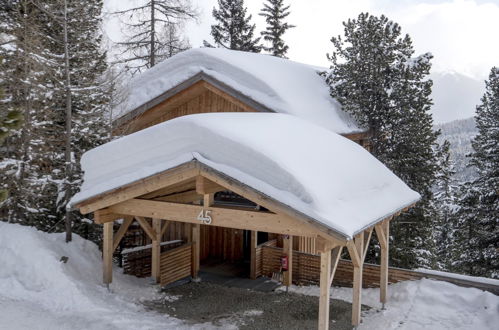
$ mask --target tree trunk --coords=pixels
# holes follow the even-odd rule
[[[155,64],[155,0],[151,0],[151,32],[150,51],[150,67],[153,67]]]
[[[72,135],[72,115],[71,84],[71,80],[69,62],[68,35],[67,3],[67,0],[64,0],[64,19],[63,23],[64,43],[65,76],[66,104],[66,125],[65,148],[66,174],[66,183],[65,187],[66,201],[68,201],[71,193],[72,167],[71,137]],[[72,215],[70,210],[66,208],[65,217],[66,242],[72,241]]]

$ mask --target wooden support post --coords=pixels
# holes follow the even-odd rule
[[[356,250],[361,262],[356,265],[354,263],[353,282],[353,289],[352,312],[352,325],[356,327],[360,324],[361,320],[361,304],[362,282],[363,263],[364,241],[364,232],[355,235],[354,241],[355,249]]]
[[[330,290],[331,259],[331,251],[332,250],[328,249],[320,252],[320,287],[319,310],[319,319],[318,330],[328,330],[329,328]]]
[[[113,252],[115,251],[124,235],[125,235],[128,229],[128,228],[133,221],[134,220],[133,216],[125,216],[123,220],[123,222],[115,236],[113,242]]]
[[[256,277],[257,267],[256,253],[257,245],[257,240],[258,232],[256,231],[251,231],[250,244],[251,259],[250,260],[250,279],[254,280],[257,276]]]
[[[191,275],[194,280],[197,281],[199,280],[198,275],[200,267],[200,230],[201,232],[200,224],[192,224],[191,229],[192,251],[192,260]],[[203,206],[204,208],[212,206],[214,203],[214,193],[207,193],[203,195]]]
[[[155,236],[152,242],[152,251],[151,272],[151,276],[158,284],[160,281],[160,252],[161,234],[162,230],[161,225],[161,220],[153,218],[152,222],[152,226],[154,231]]]
[[[103,226],[103,281],[109,288],[109,285],[112,281],[112,274],[113,240],[113,222],[106,222]]]
[[[333,281],[337,266],[338,266],[339,260],[341,256],[341,251],[342,253],[343,246],[335,246],[337,247],[333,248],[331,258],[331,272],[329,285],[331,286]]]
[[[382,305],[383,310],[387,301],[388,277],[389,257],[389,220],[386,220],[379,224],[375,226],[377,236],[380,243],[381,249],[380,276],[380,301]]]
[[[200,225],[198,224],[193,224],[191,228],[192,232],[191,234],[192,244],[192,260],[191,275],[194,280],[198,280],[198,276],[200,265]]]
[[[287,255],[288,261],[288,269],[284,274],[284,280],[283,284],[289,287],[292,283],[292,279],[293,257],[293,252],[292,254],[293,246],[293,236],[289,235],[286,235],[283,240],[283,252],[286,257]]]

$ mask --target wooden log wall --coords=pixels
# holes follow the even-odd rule
[[[320,256],[316,255],[293,251],[293,283],[301,285],[310,284],[318,284],[320,279]],[[262,246],[262,275],[272,277],[272,272],[279,271],[280,267],[280,259],[283,254],[282,249],[277,247]],[[338,264],[332,285],[351,287],[353,275],[353,266],[350,261],[341,259]],[[363,287],[379,287],[380,269],[378,265],[364,264],[363,281]],[[411,271],[395,268],[390,268],[389,275],[389,283],[394,283],[407,280],[413,280],[420,279],[423,277]]]
[[[123,269],[125,274],[133,275],[137,277],[151,277],[151,256],[152,252],[151,247],[148,248],[133,252],[125,253],[122,254]],[[182,243],[177,243],[166,246],[162,246],[161,249],[163,252],[179,247]]]
[[[245,112],[245,109],[230,101],[208,90],[207,90],[198,96],[193,98],[177,107],[172,109],[167,109],[163,115],[151,121],[145,121],[137,118],[134,122],[130,123],[127,132],[128,133],[134,132],[157,124],[169,120],[179,117],[192,114],[218,112]]]
[[[200,238],[201,242],[200,249],[200,260],[202,261],[208,258],[212,258],[232,262],[240,260],[244,258],[243,243],[244,243],[243,230],[237,229],[226,228],[214,226],[201,225],[201,231]]]
[[[391,284],[403,281],[412,280],[419,280],[423,278],[427,278],[445,281],[464,287],[472,287],[491,292],[495,294],[499,294],[499,286],[441,275],[430,274],[422,272],[391,267],[390,266],[388,274],[388,282]],[[293,283],[301,285],[314,284],[319,284],[320,274],[320,257],[321,256],[293,251]],[[272,272],[279,271],[280,267],[280,258],[283,254],[282,248],[263,244],[259,246],[262,255],[261,274],[270,277],[272,276]],[[353,266],[350,260],[340,259],[333,280],[333,285],[347,287],[352,287],[353,271]],[[370,288],[379,287],[380,275],[380,266],[372,264],[364,264],[363,271],[363,288]]]
[[[174,249],[169,250],[165,252],[161,253],[160,260],[160,285],[166,285],[191,275],[192,243],[188,243]]]

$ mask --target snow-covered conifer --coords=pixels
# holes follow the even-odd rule
[[[344,110],[352,115],[364,128],[370,132],[372,152],[378,158],[411,187],[422,195],[422,199],[417,206],[399,217],[392,224],[393,243],[391,247],[391,259],[394,265],[408,268],[432,265],[434,255],[434,243],[431,238],[433,225],[432,188],[438,168],[437,163],[437,147],[436,140],[438,133],[432,130],[432,117],[429,111],[432,103],[430,98],[432,82],[428,77],[430,71],[432,55],[428,53],[415,57],[411,38],[407,35],[401,37],[401,27],[384,16],[377,17],[362,12],[356,19],[351,19],[344,23],[344,37],[333,37],[334,52],[328,56],[332,64],[330,72],[324,74],[331,88],[331,95],[341,103]]]
[[[218,0],[219,9],[214,8],[212,13],[217,22],[216,24],[211,26],[211,34],[217,46],[235,50],[254,52],[261,52],[260,38],[254,38],[255,24],[251,24],[252,15],[246,15],[247,9],[244,5],[244,0]],[[207,47],[210,44],[204,43]]]
[[[290,14],[289,10],[290,6],[284,4],[284,0],[267,0],[259,15],[265,17],[267,25],[266,30],[261,32],[264,40],[269,42],[271,46],[267,47],[263,46],[263,49],[275,56],[286,58],[286,54],[289,48],[289,47],[282,38],[288,29],[295,27],[295,26],[282,21]]]
[[[486,90],[481,100],[481,104],[477,106],[475,119],[478,130],[478,134],[472,142],[473,150],[471,157],[470,165],[477,170],[477,178],[465,185],[462,190],[457,217],[457,225],[455,248],[454,271],[464,272],[471,275],[499,278],[499,159],[499,68],[495,67],[491,71],[486,86]]]

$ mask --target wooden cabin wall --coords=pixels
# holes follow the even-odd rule
[[[200,240],[200,260],[202,261],[211,258],[223,261],[235,262],[244,258],[243,242],[244,244],[243,230],[237,229],[225,228],[213,226],[201,225]]]
[[[151,109],[150,111],[158,112],[159,111],[164,112],[161,116],[154,118],[148,115],[149,111],[135,119],[124,127],[124,133],[129,134],[166,121],[179,117],[192,114],[222,112],[246,112],[246,110],[227,99],[208,90],[204,90],[206,91],[175,108],[169,108],[165,106],[165,109],[161,109],[162,105],[155,106],[159,109]]]

